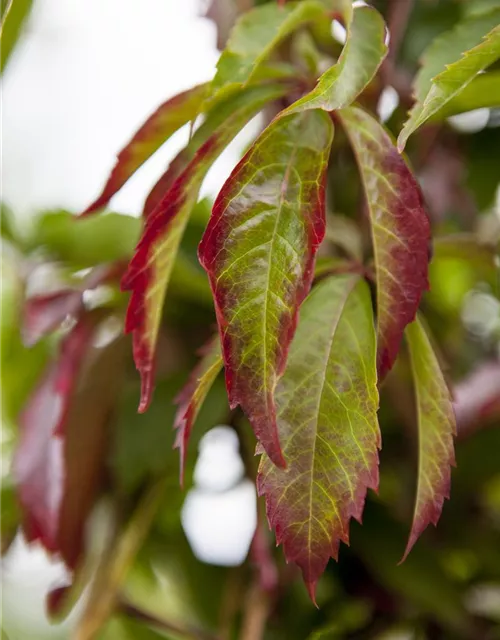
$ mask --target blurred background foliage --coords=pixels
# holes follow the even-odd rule
[[[215,321],[208,283],[196,259],[197,245],[209,215],[211,202],[203,199],[193,212],[168,292],[158,355],[157,388],[151,408],[143,415],[136,414],[140,383],[132,361],[130,339],[120,335],[127,299],[114,280],[84,292],[84,306],[102,310],[108,321],[102,343],[93,346],[95,367],[80,382],[67,432],[66,465],[77,470],[80,487],[69,487],[69,502],[82,505],[90,498],[98,503],[87,526],[85,560],[74,574],[71,585],[48,594],[48,607],[56,624],[48,632],[19,632],[4,599],[4,638],[73,638],[68,627],[56,623],[76,604],[77,617],[84,611],[80,631],[111,617],[96,636],[104,640],[164,638],[306,640],[345,638],[408,639],[500,639],[500,291],[499,268],[500,204],[499,190],[500,104],[483,111],[455,121],[440,117],[413,136],[406,151],[425,192],[435,238],[430,274],[432,286],[422,305],[455,395],[458,424],[457,467],[452,476],[452,499],[446,503],[438,529],[427,530],[404,564],[400,565],[412,514],[416,457],[413,397],[407,357],[405,351],[382,389],[380,417],[383,440],[380,493],[368,497],[363,524],[351,523],[352,545],[341,549],[339,564],[331,562],[318,587],[318,610],[312,606],[296,569],[286,565],[265,525],[259,531],[266,554],[258,552],[255,538],[248,558],[241,566],[214,566],[196,559],[183,530],[180,513],[187,492],[192,488],[199,441],[214,425],[227,424],[238,436],[246,476],[254,477],[255,463],[250,433],[241,414],[229,411],[222,377],[211,390],[197,421],[189,449],[185,487],[179,488],[178,452],[173,450],[174,399],[197,361],[196,352],[212,333]],[[22,338],[27,298],[53,291],[81,289],[89,269],[130,258],[141,229],[141,220],[111,212],[74,223],[72,211],[40,211],[31,220],[21,219],[4,203],[2,210],[2,418],[2,548],[8,568],[9,548],[20,526],[20,512],[9,470],[18,435],[20,413],[68,328],[66,324],[27,349]],[[497,0],[382,0],[373,2],[391,24],[402,18],[398,5],[408,4],[410,12],[391,78],[385,80],[399,92],[399,102],[386,117],[389,129],[397,135],[407,113],[409,84],[418,67],[418,57],[436,35],[453,27],[463,17],[500,5]],[[357,170],[343,135],[337,135],[329,180],[329,233],[322,250],[323,257],[340,259],[366,252],[367,239]],[[6,64],[31,8],[30,2],[2,2],[2,69]],[[224,43],[231,20],[253,3],[240,0],[212,0],[208,14],[218,25],[219,42]],[[270,591],[260,587],[259,566],[278,572],[278,580]],[[382,89],[375,86],[365,101],[376,109]],[[92,589],[80,599],[88,576],[96,574]],[[64,514],[70,531],[78,508]],[[340,52],[340,45],[327,39],[331,55]],[[98,472],[97,490],[86,476]]]

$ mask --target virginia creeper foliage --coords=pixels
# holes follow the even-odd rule
[[[494,288],[495,251],[480,244],[472,233],[441,235],[439,215],[434,230],[421,186],[426,180],[431,200],[434,175],[426,174],[428,146],[419,136],[430,130],[432,141],[445,128],[443,117],[495,102],[498,96],[500,45],[500,8],[474,11],[427,45],[411,87],[394,72],[396,50],[384,19],[374,7],[338,0],[258,3],[235,19],[212,80],[170,98],[151,115],[120,153],[99,197],[75,220],[52,213],[39,228],[40,241],[61,273],[61,288],[25,297],[21,332],[25,345],[43,350],[43,374],[24,401],[13,474],[27,538],[37,540],[74,570],[85,555],[84,528],[98,496],[130,482],[143,502],[128,522],[124,543],[110,550],[107,611],[118,601],[119,581],[143,542],[161,501],[156,483],[170,460],[161,445],[176,429],[174,447],[180,449],[180,483],[184,483],[188,443],[196,434],[202,409],[225,375],[224,418],[238,430],[246,429],[260,456],[258,471],[245,459],[265,505],[268,521],[287,560],[299,566],[311,599],[331,557],[338,559],[340,542],[349,543],[351,517],[361,523],[368,489],[379,491],[379,452],[384,434],[384,403],[391,400],[416,433],[418,464],[415,508],[404,560],[430,522],[436,525],[450,491],[456,429],[454,404],[424,316],[441,321],[455,292],[432,291],[433,268],[455,274],[456,261],[466,258]],[[195,349],[211,335],[196,366],[171,397],[156,424],[146,435],[158,448],[150,455],[138,452],[129,466],[107,452],[122,436],[110,426],[123,408],[116,406],[125,370],[122,348],[127,339],[114,336],[98,350],[94,342],[102,321],[111,320],[132,335],[130,367],[140,391],[139,413],[148,411],[159,372],[155,403],[169,398],[160,378],[177,366],[177,334],[170,328],[190,303],[186,334],[203,333],[185,360],[194,362]],[[187,141],[146,196],[141,221],[104,213],[112,197],[161,145],[183,126]],[[198,195],[208,171],[239,132],[257,115],[262,126],[206,211]],[[93,222],[108,224],[102,261],[91,251],[74,252],[77,233],[85,234]],[[376,114],[380,93],[393,82],[408,113],[400,108],[387,127]],[[500,402],[490,394],[477,413],[496,416]],[[279,568],[267,547],[262,553],[276,587]],[[330,35],[334,18],[347,29],[343,46]],[[87,300],[104,289],[108,296],[95,311]],[[78,454],[76,434],[85,431],[85,452]],[[52,351],[46,337],[54,333],[59,346]],[[353,174],[356,187],[344,186],[344,177]],[[127,406],[137,406],[137,395],[127,395]],[[258,547],[266,544],[260,521]],[[462,406],[455,398],[459,425]],[[79,270],[92,267],[82,279]],[[22,251],[33,251],[26,240]]]

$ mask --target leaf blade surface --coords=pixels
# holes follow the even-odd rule
[[[368,287],[357,275],[329,277],[316,287],[303,305],[298,329],[291,347],[287,369],[279,383],[276,395],[279,431],[288,465],[287,470],[277,469],[266,455],[262,456],[257,482],[259,495],[265,495],[269,522],[276,532],[277,543],[283,543],[286,557],[299,565],[313,601],[317,580],[324,570],[330,557],[337,557],[340,540],[348,542],[349,518],[361,519],[367,487],[378,489],[378,452],[380,437],[377,419],[378,397],[375,358],[376,348],[373,315]]]
[[[276,464],[284,465],[279,445],[273,396],[276,383],[284,368],[289,344],[295,330],[298,308],[309,290],[313,275],[315,254],[325,232],[324,189],[325,172],[333,134],[330,118],[319,109],[278,118],[264,131],[227,180],[214,205],[211,218],[199,247],[200,262],[208,273],[214,297],[223,352],[229,401],[233,408],[239,404],[248,416],[256,435]]]
[[[430,239],[430,227],[419,186],[385,130],[373,117],[358,107],[349,107],[338,114],[353,148],[362,178],[371,222],[376,271],[377,297],[378,370],[381,378],[392,368],[398,352],[405,326],[415,318],[422,294],[428,287],[428,268]]]

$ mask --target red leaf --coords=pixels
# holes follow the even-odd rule
[[[32,346],[49,333],[57,329],[68,316],[77,318],[84,308],[83,295],[85,291],[94,289],[105,282],[115,279],[123,272],[123,263],[117,263],[113,265],[105,265],[97,267],[77,286],[46,294],[32,296],[26,300],[23,311],[22,328],[23,343],[27,346]]]
[[[24,530],[29,541],[40,540],[49,552],[58,552],[59,514],[63,496],[64,476],[64,439],[67,413],[70,400],[76,384],[83,357],[93,334],[94,326],[86,317],[78,323],[62,343],[58,360],[50,366],[20,417],[21,437],[13,460],[13,475],[18,488],[19,498],[26,515]]]
[[[125,331],[133,333],[134,360],[142,378],[141,398],[139,412],[145,412],[151,400],[154,380],[155,351],[166,290],[179,245],[192,209],[197,201],[200,186],[210,166],[222,151],[249,120],[258,113],[266,103],[282,95],[287,90],[283,86],[268,85],[263,87],[256,86],[228,97],[224,103],[218,104],[215,112],[208,117],[203,127],[193,137],[193,145],[189,144],[185,151],[193,156],[185,168],[176,179],[160,203],[148,218],[141,238],[122,282],[122,288],[132,292],[126,318]],[[203,140],[201,146],[194,148],[199,139]]]
[[[212,385],[223,366],[219,337],[217,334],[199,353],[203,356],[193,371],[188,382],[177,397],[176,402],[178,409],[173,426],[178,430],[174,446],[180,449],[180,482],[182,487],[184,479],[184,470],[188,444],[192,428],[207,395]]]
[[[423,291],[428,289],[428,266],[431,242],[429,221],[425,210],[421,191],[403,157],[399,154],[387,132],[371,115],[356,106],[339,111],[338,115],[351,142],[362,176],[371,221],[377,281],[378,369],[380,379],[390,370],[397,356],[405,327],[415,318]]]
[[[105,207],[111,199],[143,163],[158,150],[161,145],[176,131],[185,124],[195,119],[205,96],[207,85],[203,84],[190,89],[175,96],[164,103],[151,115],[117,156],[117,161],[100,195],[81,215],[87,215]]]
[[[214,297],[225,366],[226,384],[231,408],[240,405],[249,418],[256,435],[275,464],[285,466],[278,438],[274,392],[277,382],[285,367],[289,344],[294,334],[300,305],[310,289],[316,252],[325,234],[324,186],[326,169],[333,132],[330,117],[319,109],[279,117],[264,131],[234,170],[217,197],[210,220],[199,247],[200,262],[208,273]]]

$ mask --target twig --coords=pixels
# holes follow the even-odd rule
[[[411,79],[403,72],[396,69],[396,59],[408,22],[413,6],[414,0],[393,0],[390,5],[388,16],[388,26],[390,37],[389,48],[389,52],[380,69],[380,73],[384,86],[390,85],[394,87],[400,96],[400,99],[405,103],[412,102]]]
[[[270,604],[268,595],[260,586],[256,581],[250,588],[246,600],[243,619],[240,636],[240,640],[261,640],[264,636],[265,629],[270,609]]]
[[[193,627],[182,627],[177,624],[154,615],[138,608],[132,604],[125,601],[120,602],[119,611],[129,617],[157,628],[180,636],[189,640],[218,640],[217,636],[215,636],[204,631]]]

